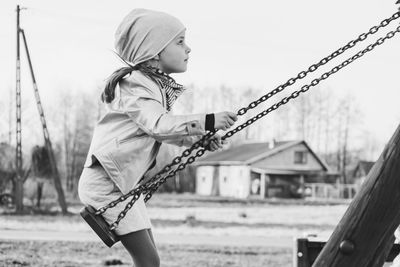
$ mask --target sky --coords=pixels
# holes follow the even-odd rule
[[[0,4],[0,94],[9,98],[11,89],[15,88],[16,26],[15,8],[17,4],[27,8],[21,12],[21,26],[25,31],[42,100],[45,106],[59,96],[61,87],[76,91],[96,90],[113,71],[123,65],[113,53],[114,31],[124,16],[134,8],[142,7],[167,12],[179,18],[187,26],[186,39],[192,50],[187,73],[173,75],[180,83],[215,88],[223,84],[242,90],[252,86],[266,93],[334,51],[381,21],[396,12],[395,0],[382,0],[324,1],[318,0],[288,1],[230,1],[226,0],[216,1],[205,0],[201,1],[155,0],[138,1],[72,0],[67,1],[55,0],[18,1],[2,0]],[[400,118],[399,98],[400,94],[399,74],[400,64],[400,34],[386,43],[323,82],[318,90],[334,90],[339,95],[353,95],[363,116],[362,125],[382,144],[388,141],[399,124]],[[22,95],[27,98],[31,94],[32,88],[24,50],[21,50],[22,68]],[[390,30],[399,25],[400,19],[386,29]],[[3,107],[0,122],[8,114]],[[363,49],[374,38],[358,47]],[[343,60],[359,50],[352,50]],[[300,83],[293,89],[297,89],[304,83]],[[0,127],[7,127],[3,122]]]

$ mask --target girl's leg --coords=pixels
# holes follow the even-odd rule
[[[152,232],[152,230],[150,229],[146,230],[148,231],[150,238],[154,246],[155,247],[156,247],[154,239]]]
[[[133,260],[135,267],[160,267],[160,261],[157,250],[153,242],[148,230],[142,230],[140,231],[134,232],[124,235],[120,235],[121,242],[130,254]]]

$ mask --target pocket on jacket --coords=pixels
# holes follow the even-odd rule
[[[143,133],[139,135],[129,136],[122,139],[117,139],[117,144],[119,145],[133,141],[144,138],[144,137],[148,135],[145,133]]]

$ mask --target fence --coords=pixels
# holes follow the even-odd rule
[[[336,183],[338,184],[316,183],[304,183],[304,188],[305,196],[313,200],[318,199],[352,199],[356,195],[359,190],[360,186],[356,184],[342,184]]]

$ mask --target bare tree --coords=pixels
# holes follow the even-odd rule
[[[60,95],[58,106],[59,111],[54,119],[62,122],[58,124],[61,139],[58,141],[60,145],[62,162],[61,167],[65,179],[66,189],[76,195],[77,182],[84,163],[91,139],[94,125],[102,112],[99,110],[99,106],[100,99],[98,91],[90,92],[73,92],[67,88],[65,88]]]

